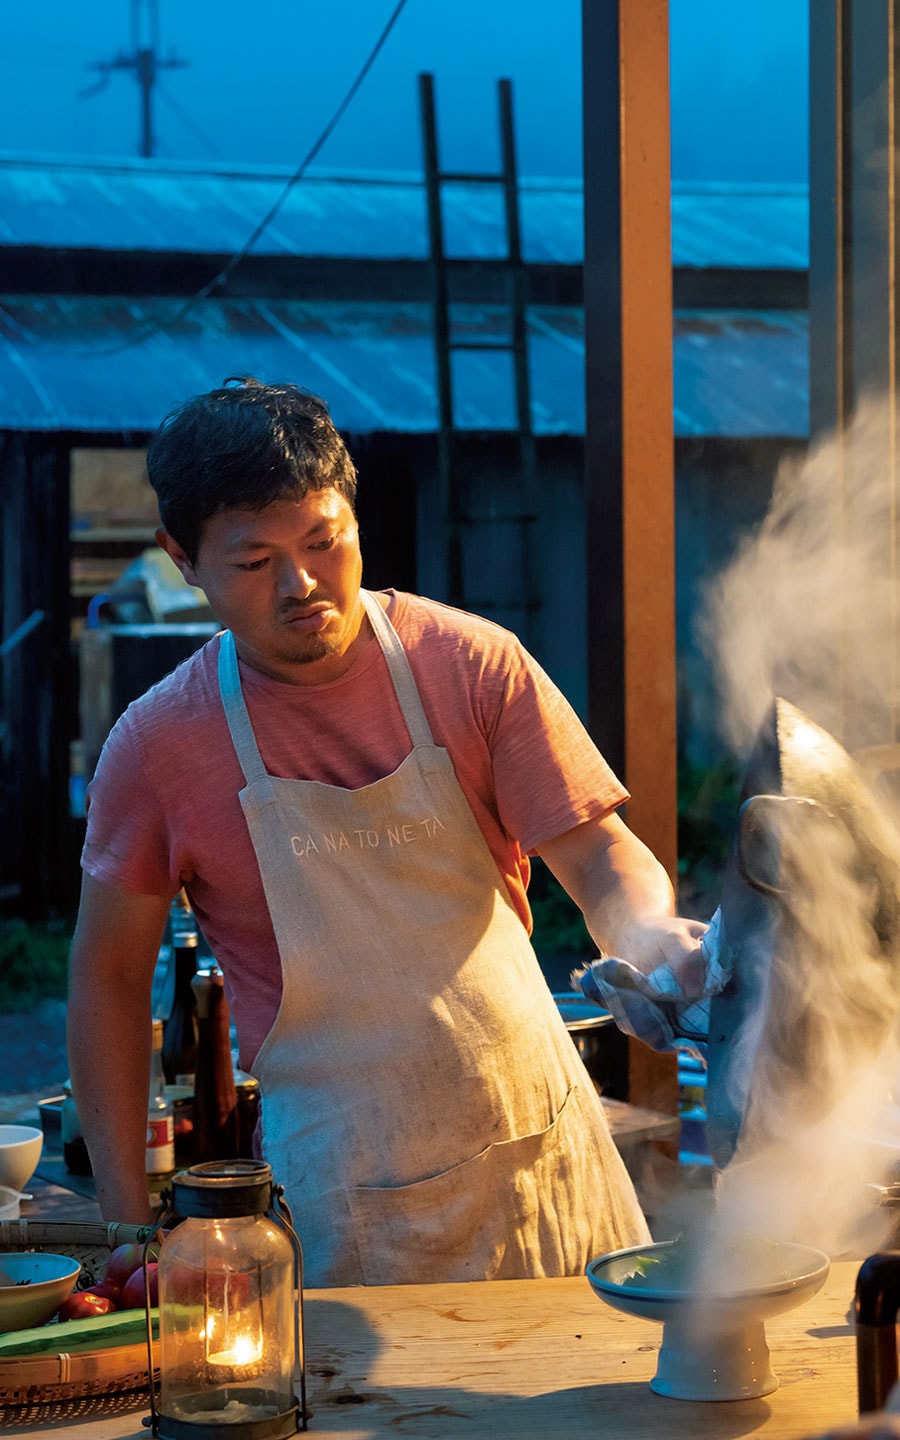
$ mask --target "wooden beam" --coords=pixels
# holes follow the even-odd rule
[[[585,228],[586,432],[585,444],[588,562],[588,712],[591,731],[632,792],[626,818],[675,878],[677,866],[677,806],[672,339],[668,30],[668,0],[583,0]],[[662,1109],[674,1108],[678,1091],[671,1057],[659,1057],[638,1045],[631,1056],[630,1100]]]
[[[584,0],[585,126],[586,477],[588,510],[589,724],[632,792],[628,819],[674,876],[677,863],[674,560],[674,450],[672,404],[672,301],[668,97],[668,4],[662,0]]]

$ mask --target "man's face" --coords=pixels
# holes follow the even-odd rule
[[[221,623],[233,632],[239,657],[252,667],[274,678],[300,684],[319,684],[339,677],[354,660],[364,614],[359,594],[362,572],[358,527],[351,506],[335,489],[310,490],[302,499],[277,500],[260,511],[236,509],[219,512],[205,522],[196,562],[191,564],[180,547],[164,530],[157,536],[187,581],[202,588]]]

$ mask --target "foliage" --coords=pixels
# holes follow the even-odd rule
[[[690,902],[699,902],[699,908],[708,910],[702,918],[708,918],[718,901],[724,869],[737,820],[740,792],[740,784],[735,766],[725,762],[703,767],[683,760],[679,765],[678,782],[678,821],[679,889],[688,898],[688,908],[695,908]]]
[[[20,919],[0,919],[0,1012],[28,1011],[45,999],[64,997],[66,992],[68,956],[73,927],[71,922],[57,919],[31,925]]]
[[[580,911],[545,865],[538,858],[532,862],[532,878],[528,893],[534,924],[532,943],[538,955],[550,954],[595,955],[598,949],[590,937]]]

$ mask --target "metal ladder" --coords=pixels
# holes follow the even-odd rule
[[[433,75],[420,74],[419,87],[426,184],[435,360],[438,398],[438,516],[446,537],[446,573],[449,604],[490,617],[496,611],[513,612],[517,622],[512,626],[526,645],[532,642],[535,615],[540,605],[533,552],[537,513],[537,463],[532,421],[527,344],[528,275],[522,257],[511,81],[499,79],[498,92],[502,166],[500,174],[442,171],[439,161]],[[443,186],[453,182],[501,187],[504,204],[506,255],[499,266],[503,279],[501,303],[506,313],[505,339],[455,339],[444,226]],[[461,453],[460,430],[455,423],[453,353],[491,351],[509,354],[512,363],[518,480],[513,506],[476,508],[469,503],[471,469]],[[504,569],[515,578],[510,595],[493,594],[470,557],[473,527],[501,527],[497,539],[506,562]]]

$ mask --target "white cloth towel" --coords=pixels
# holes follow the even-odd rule
[[[687,1042],[703,1042],[708,1038],[710,998],[725,988],[731,973],[721,914],[717,909],[699,947],[706,966],[704,987],[700,997],[687,999],[669,964],[663,964],[646,975],[628,962],[617,958],[599,958],[574,977],[585,996],[610,1011],[619,1029],[636,1037],[657,1051],[669,1051]]]

